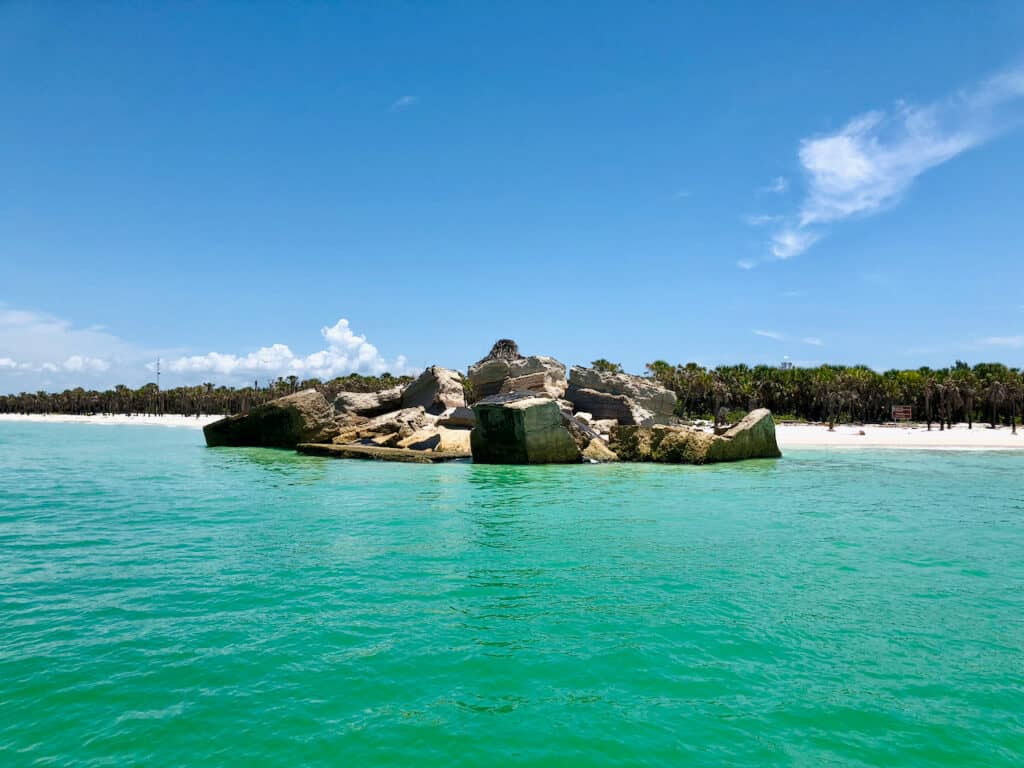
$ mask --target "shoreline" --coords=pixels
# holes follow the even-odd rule
[[[1017,435],[1012,434],[1009,427],[989,428],[987,424],[976,423],[971,430],[963,423],[941,432],[936,426],[929,432],[924,425],[890,425],[870,424],[861,426],[837,425],[831,433],[825,424],[776,424],[776,437],[781,451],[796,449],[863,448],[878,448],[924,450],[1024,450],[1024,427],[1020,427]],[[219,415],[187,416],[178,414],[148,415],[99,414],[95,415],[48,414],[0,414],[0,423],[74,423],[113,426],[135,425],[199,429],[224,417]]]
[[[987,424],[975,423],[972,430],[963,422],[942,432],[935,425],[930,432],[924,425],[837,425],[831,433],[825,424],[804,425],[786,424],[776,426],[776,436],[780,450],[808,448],[879,448],[925,450],[1024,450],[1024,427],[1019,427],[1015,436],[1009,427],[989,428]]]
[[[27,423],[77,423],[110,426],[158,426],[199,429],[225,417],[218,415],[188,416],[177,414],[154,415],[146,414],[129,415],[117,414],[75,415],[71,414],[6,414],[0,414],[0,422]]]

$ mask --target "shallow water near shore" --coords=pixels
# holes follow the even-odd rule
[[[6,765],[423,765],[1020,765],[1024,749],[1024,454],[791,450],[783,460],[703,467],[617,465],[556,467],[386,464],[301,457],[284,451],[204,448],[199,431],[133,427],[0,423],[0,763]]]

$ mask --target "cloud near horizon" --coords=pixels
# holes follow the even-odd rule
[[[785,218],[786,222],[772,234],[769,249],[772,260],[786,260],[806,251],[824,236],[817,228],[852,217],[872,215],[898,204],[916,179],[925,172],[1024,123],[1024,65],[990,77],[973,88],[959,91],[944,100],[920,106],[898,101],[892,111],[873,110],[854,117],[836,132],[801,140],[798,155],[808,186],[797,213]],[[765,223],[760,217],[749,223]]]
[[[213,352],[203,355],[183,356],[166,363],[166,370],[178,373],[208,373],[226,376],[257,375],[294,375],[302,377],[327,379],[350,373],[373,375],[389,372],[398,374],[410,372],[406,358],[401,355],[391,361],[386,360],[366,338],[353,332],[347,319],[341,318],[332,326],[323,326],[320,331],[327,347],[306,356],[297,355],[285,344],[276,343],[241,356],[232,354]]]
[[[101,388],[120,383],[136,386],[153,379],[156,357],[163,357],[162,372],[187,384],[200,375],[237,382],[252,376],[288,376],[327,378],[354,372],[366,374],[389,372],[397,375],[414,372],[401,355],[392,360],[385,359],[374,345],[352,330],[347,319],[339,319],[334,325],[321,328],[323,348],[308,355],[297,355],[286,344],[273,344],[244,355],[214,352],[204,355],[180,356],[180,350],[153,350],[124,340],[97,326],[77,329],[71,322],[44,313],[17,309],[0,302],[0,392],[83,386]]]

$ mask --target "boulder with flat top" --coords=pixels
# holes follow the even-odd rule
[[[252,409],[248,413],[231,416],[205,426],[203,432],[208,446],[241,446],[293,448],[300,443],[328,443],[340,432],[335,422],[335,410],[316,389],[308,389],[279,398]]]
[[[473,459],[476,463],[499,464],[535,464],[580,462],[581,453],[577,441],[563,422],[563,415],[555,400],[532,392],[515,392],[487,397],[473,404],[476,422],[470,437]]]

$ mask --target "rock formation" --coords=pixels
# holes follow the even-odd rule
[[[380,444],[389,444],[406,438],[424,428],[436,424],[437,417],[426,413],[423,407],[418,406],[390,412],[370,419],[357,418],[344,421],[337,436],[332,441],[336,444],[353,443],[364,440],[372,440]]]
[[[334,402],[334,408],[340,414],[348,414],[372,417],[395,410],[402,407],[403,387],[397,386],[389,389],[371,393],[357,392],[341,392],[336,395]]]
[[[755,458],[776,458],[782,456],[777,444],[773,419],[768,409],[759,409],[752,412],[721,436],[691,427],[620,425],[612,428],[610,447],[621,460],[695,464],[733,461]]]
[[[442,414],[447,408],[466,407],[466,402],[462,375],[455,371],[437,366],[431,366],[401,392],[401,408],[422,407],[430,414]]]
[[[294,448],[298,443],[315,442],[330,442],[339,430],[335,422],[334,409],[321,394],[314,389],[308,389],[279,398],[252,409],[249,413],[231,416],[205,426],[203,432],[208,446],[248,446]]]
[[[477,463],[519,464],[570,463],[580,461],[580,450],[575,439],[563,422],[563,414],[554,400],[531,392],[515,392],[487,397],[472,405],[477,422],[471,433],[472,460]]]
[[[471,429],[475,424],[475,417],[471,408],[465,406],[446,409],[438,418],[438,425],[446,427]]]
[[[596,419],[617,418],[621,423],[648,426],[667,423],[672,420],[677,396],[651,379],[623,373],[611,373],[574,365],[570,372],[567,399],[573,402],[575,410],[589,412]]]
[[[563,397],[567,387],[565,365],[550,356],[537,355],[525,357],[520,354],[514,341],[504,339],[498,341],[487,356],[469,368],[468,377],[473,397],[478,400],[494,395],[522,391],[526,391],[556,399]]]

